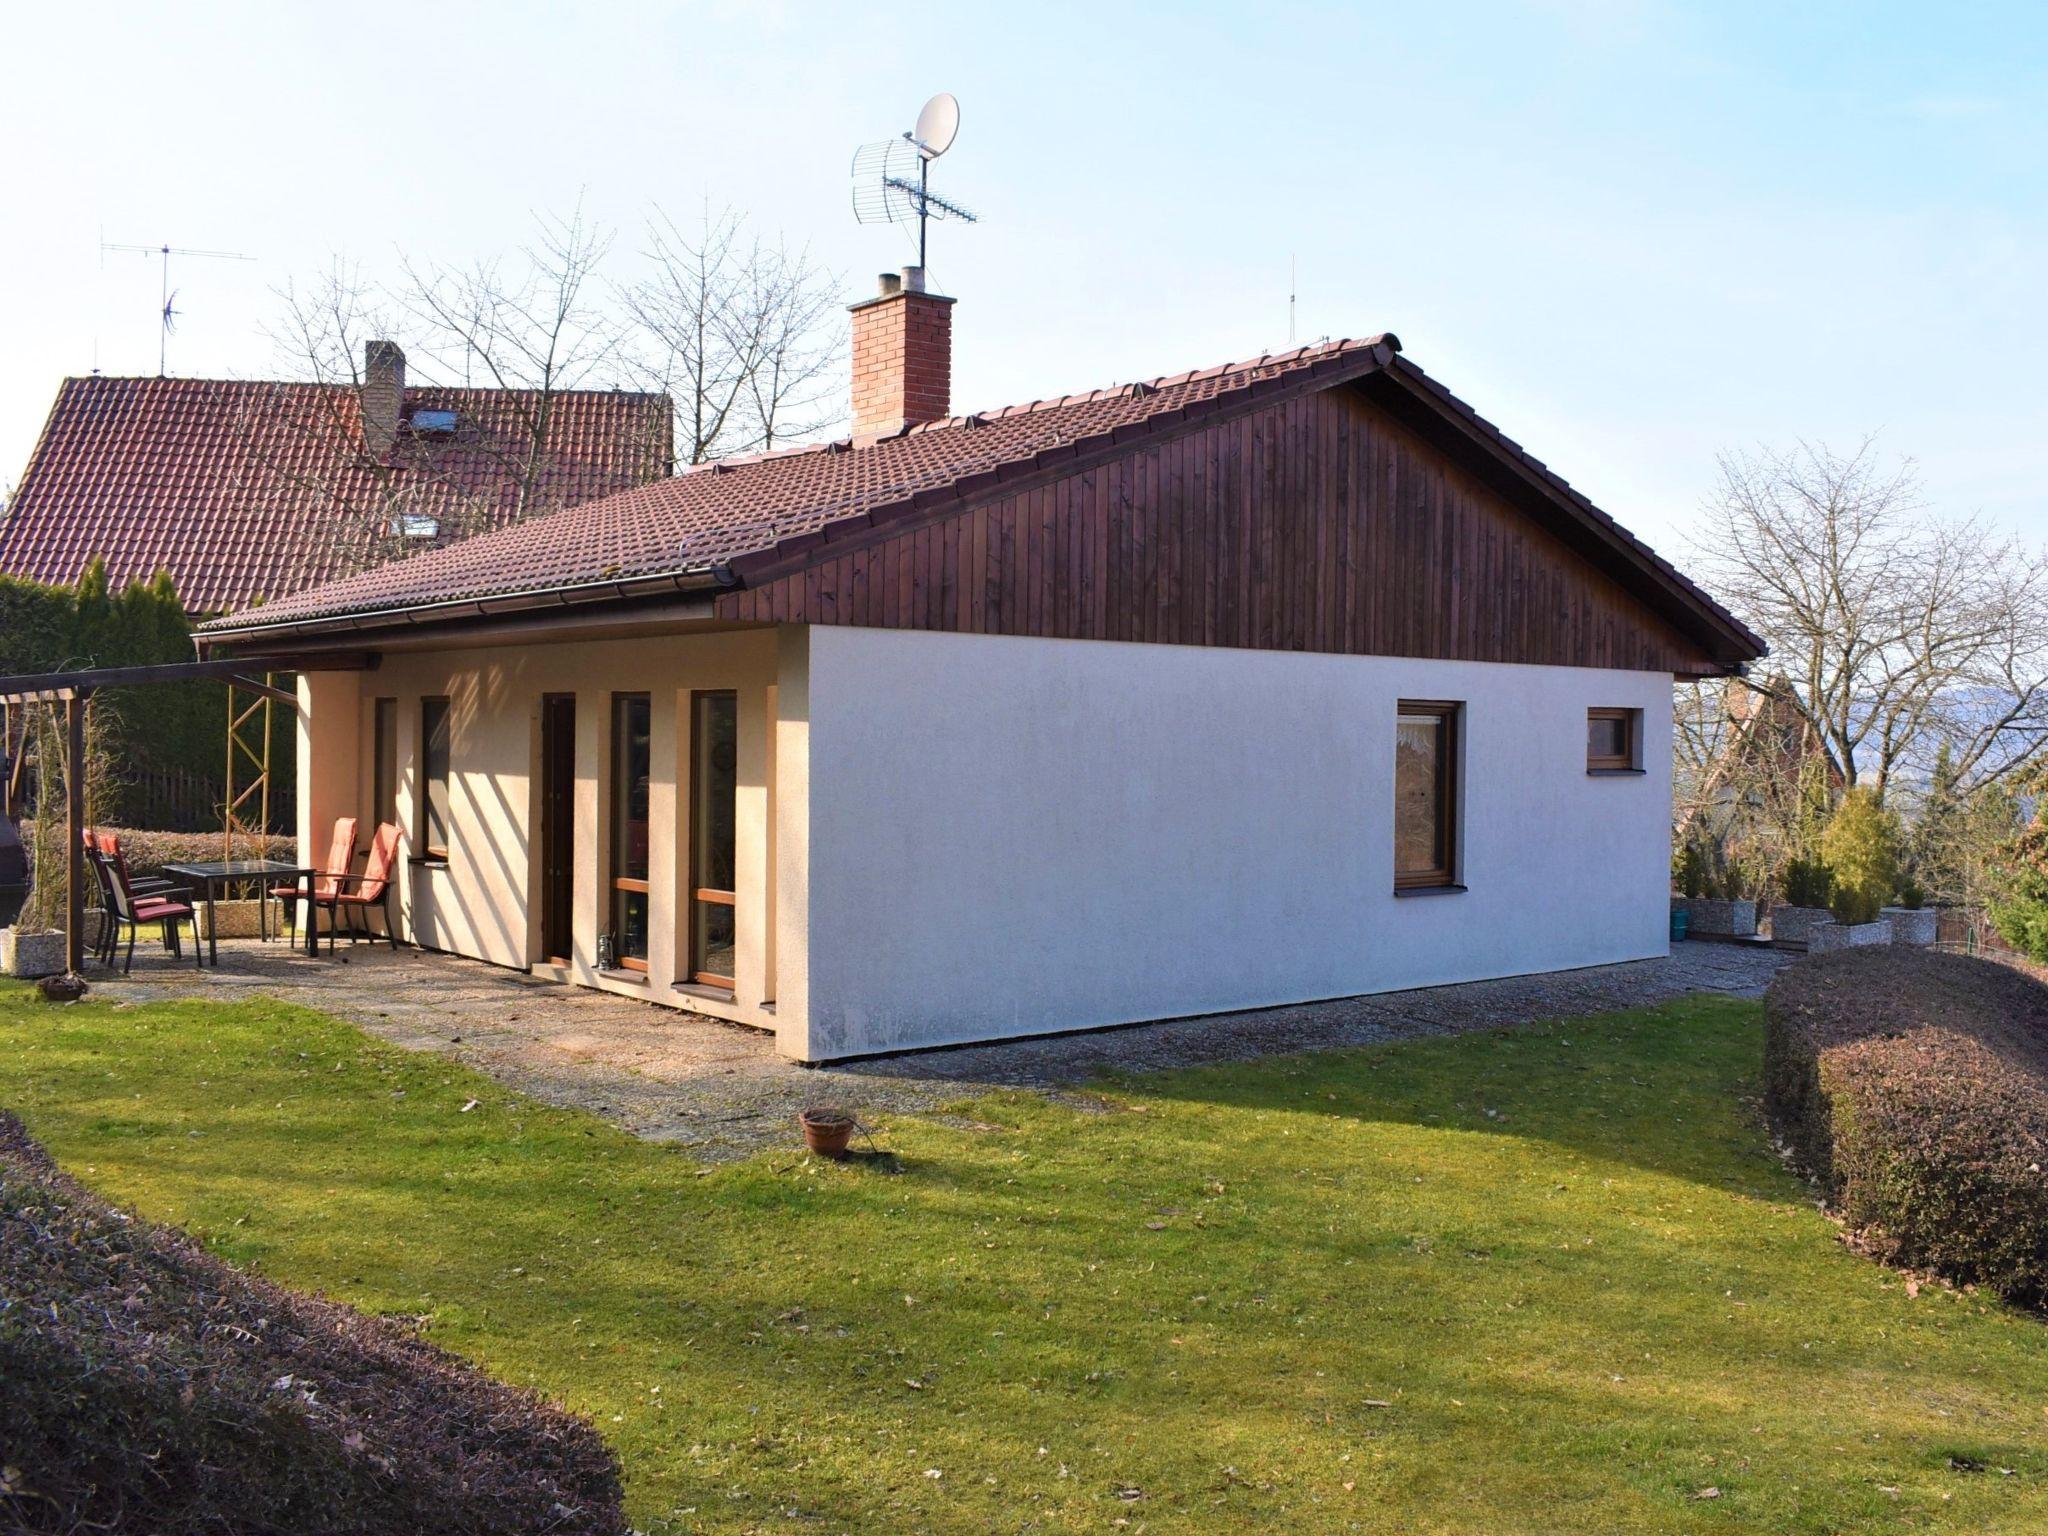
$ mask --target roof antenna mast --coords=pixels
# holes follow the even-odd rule
[[[172,256],[243,261],[252,261],[256,259],[240,253],[190,248],[173,248],[166,244],[158,245],[118,244],[101,241],[101,250],[132,253],[159,257],[163,266],[160,298],[159,377],[166,377],[167,339],[175,330],[175,317],[181,312],[174,308],[176,294],[169,286],[169,264]]]
[[[932,97],[919,112],[915,127],[896,138],[861,145],[854,155],[852,205],[859,223],[917,223],[918,267],[926,266],[926,224],[931,217],[975,223],[979,217],[962,205],[929,190],[929,165],[952,145],[959,129],[960,111],[957,100],[947,92]]]

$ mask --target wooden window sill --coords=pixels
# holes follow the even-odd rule
[[[1447,883],[1436,885],[1397,887],[1394,892],[1395,897],[1401,899],[1452,895],[1465,893],[1467,888],[1464,884]]]

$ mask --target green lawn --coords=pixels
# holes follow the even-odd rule
[[[431,1338],[592,1415],[624,1458],[634,1517],[651,1530],[1360,1530],[1376,1532],[2029,1531],[2048,1529],[2048,1333],[2037,1319],[1901,1279],[1850,1254],[1769,1152],[1754,1117],[1759,1008],[1718,998],[1548,1027],[1108,1083],[1102,1114],[1008,1096],[978,1102],[962,1126],[905,1118],[883,1128],[896,1165],[819,1165],[790,1153],[712,1172],[577,1113],[546,1109],[439,1058],[392,1050],[327,1017],[262,1001],[53,1008],[0,989],[0,1094],[72,1171],[151,1216],[185,1224],[234,1261],[373,1309],[424,1316]]]

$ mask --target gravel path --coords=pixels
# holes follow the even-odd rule
[[[723,1161],[793,1141],[792,1117],[802,1105],[830,1101],[860,1112],[927,1112],[994,1086],[1035,1089],[1082,1105],[1093,1101],[1081,1089],[1099,1070],[1153,1070],[1371,1043],[1621,1009],[1700,991],[1758,996],[1786,956],[1766,948],[1696,942],[1678,944],[1669,958],[1060,1036],[900,1055],[808,1070],[783,1060],[763,1033],[453,957],[378,949],[311,961],[279,944],[224,942],[222,967],[202,974],[154,956],[129,979],[95,977],[95,992],[120,1004],[188,996],[266,995],[326,1011],[408,1049],[443,1051],[542,1101],[594,1111],[647,1139],[680,1144],[700,1158]]]

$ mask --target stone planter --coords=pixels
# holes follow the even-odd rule
[[[217,901],[214,905],[214,920],[218,927],[218,936],[224,938],[245,938],[258,936],[261,930],[259,926],[259,902],[253,898],[228,901]],[[206,905],[201,900],[195,904],[200,936],[204,939],[210,935]]]
[[[1887,907],[1880,910],[1880,918],[1890,923],[1892,935],[1891,942],[1903,946],[1928,947],[1937,943],[1939,914],[1936,908]]]
[[[1803,907],[1787,905],[1775,905],[1770,910],[1771,937],[1774,943],[1801,945],[1809,943],[1811,930],[1816,926],[1833,922],[1832,913],[1826,908]]]
[[[1690,935],[1697,937],[1747,937],[1755,934],[1757,925],[1757,909],[1755,901],[1691,898],[1684,901],[1690,917]]]
[[[1861,924],[1843,924],[1831,921],[1811,928],[1807,942],[1809,953],[1823,953],[1851,947],[1884,946],[1892,943],[1892,925],[1888,920]]]
[[[66,935],[61,931],[25,933],[10,927],[0,930],[0,973],[24,980],[63,973],[66,959]]]

